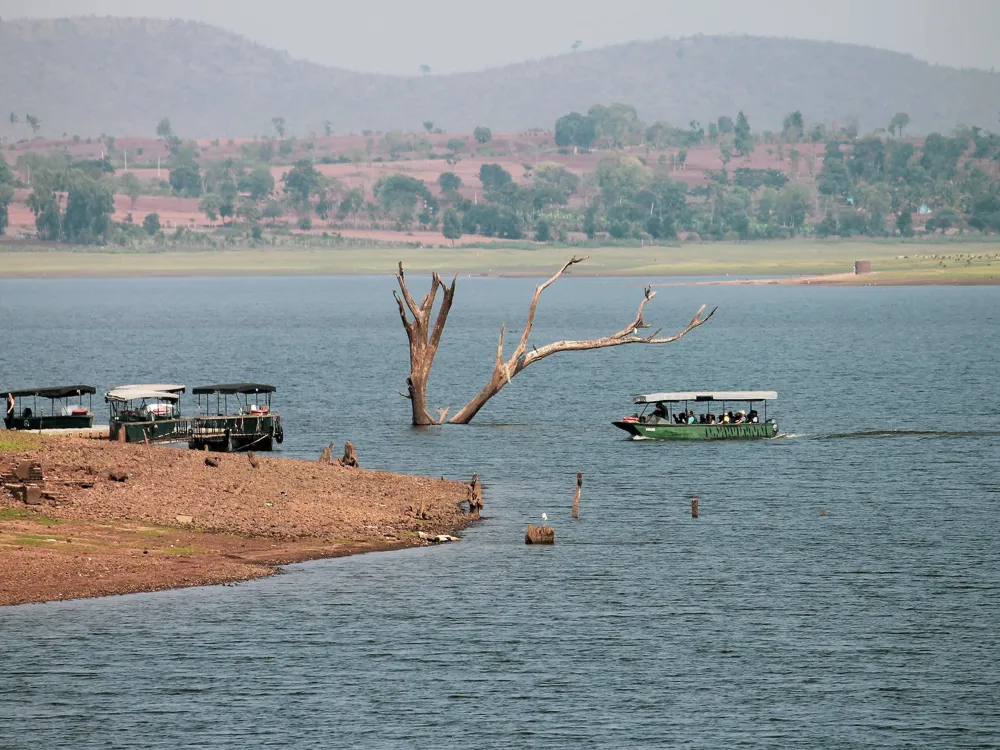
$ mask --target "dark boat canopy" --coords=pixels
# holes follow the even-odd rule
[[[220,384],[197,387],[192,389],[192,394],[200,395],[205,394],[220,394],[224,395],[243,394],[266,393],[272,393],[276,391],[275,385],[251,383],[236,383],[234,384]]]
[[[60,399],[87,394],[96,394],[96,387],[85,385],[71,385],[69,386],[62,386],[24,389],[20,390],[8,391],[13,397],[27,397],[38,396],[51,399]]]

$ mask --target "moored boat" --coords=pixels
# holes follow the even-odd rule
[[[691,391],[687,392],[666,392],[638,395],[633,398],[633,404],[643,404],[642,411],[612,423],[631,435],[633,439],[695,440],[742,439],[764,439],[778,436],[778,423],[767,415],[767,401],[777,399],[777,393],[773,391]],[[727,410],[727,405],[748,403],[748,408],[735,411]],[[762,406],[763,416],[753,407],[757,402]],[[689,408],[693,404],[698,411]]]
[[[84,429],[93,427],[92,395],[97,392],[93,386],[83,385],[71,385],[13,390],[6,393],[5,428],[13,430]],[[89,396],[87,406],[83,402],[83,395]],[[39,398],[44,399],[40,408],[38,403]],[[49,409],[44,408],[47,400]]]
[[[276,392],[275,385],[254,383],[235,383],[194,387],[191,392],[198,397],[198,413],[193,419],[188,443],[190,448],[220,451],[240,450],[271,451],[275,442],[282,443],[284,436],[280,415],[271,411],[272,394]]]
[[[109,425],[109,438],[118,441],[123,433],[125,442],[162,442],[186,439],[190,430],[190,420],[181,417],[180,395],[186,391],[186,385],[153,384],[120,386],[106,393],[105,400],[109,405],[110,416]]]

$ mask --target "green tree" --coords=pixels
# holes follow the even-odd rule
[[[552,237],[551,226],[550,222],[544,218],[539,218],[536,224],[535,231],[535,241],[543,243],[546,243],[550,241]]]
[[[332,136],[334,132],[332,122],[329,120],[324,120],[324,134],[328,137]]]
[[[161,229],[160,217],[158,213],[149,213],[144,217],[142,227],[150,235],[156,235]]]
[[[816,234],[820,237],[827,237],[836,234],[838,230],[838,223],[832,211],[827,211],[827,212],[823,220],[815,226]]]
[[[68,242],[86,244],[102,243],[107,241],[111,225],[110,218],[115,209],[112,190],[109,186],[79,172],[68,175],[69,187],[67,193],[66,211],[62,223],[63,235]]]
[[[492,133],[491,129],[485,126],[479,126],[474,129],[473,135],[474,139],[481,145],[484,145],[492,140]]]
[[[459,176],[452,172],[444,172],[439,175],[438,179],[438,183],[442,193],[450,197],[457,196],[458,192],[462,186],[462,180]]]
[[[198,206],[199,210],[204,213],[207,219],[211,222],[217,221],[219,214],[219,210],[222,202],[219,196],[214,193],[209,193],[203,197]]]
[[[742,110],[738,114],[734,130],[734,141],[733,145],[737,153],[741,156],[747,156],[753,152],[755,145],[748,120]]]
[[[427,133],[431,133],[433,131],[434,125],[433,121],[424,121],[423,126],[427,132]]]
[[[9,206],[14,197],[13,179],[13,175],[4,157],[0,154],[0,236],[3,236],[9,223]]]
[[[200,197],[202,190],[201,173],[197,164],[192,161],[184,161],[170,170],[169,177],[169,182],[173,192],[178,196],[191,198]]]
[[[635,139],[643,130],[635,108],[631,106],[619,103],[614,103],[609,106],[595,105],[588,110],[588,115],[595,122],[598,135],[606,140],[609,146],[620,148]]]
[[[141,186],[140,182],[133,172],[127,172],[120,178],[120,187],[122,194],[126,195],[130,200],[131,207],[134,209],[137,202],[141,194]]]
[[[166,118],[163,118],[158,124],[156,130],[156,135],[165,141],[173,139],[174,135],[170,121]]]
[[[461,217],[456,209],[452,207],[445,211],[443,216],[442,229],[444,237],[449,240],[454,244],[454,241],[462,236],[462,221]]]
[[[888,128],[891,134],[892,133],[898,132],[899,137],[902,137],[903,131],[910,121],[910,118],[908,114],[903,112],[897,112],[891,119]]]
[[[239,205],[236,212],[237,216],[243,221],[249,225],[257,225],[261,218],[262,213],[257,204],[253,201],[248,201],[244,200]]]
[[[556,145],[562,148],[572,145],[580,148],[589,149],[597,138],[596,122],[592,117],[583,115],[577,112],[572,112],[556,120],[554,136]]]
[[[533,172],[533,182],[536,190],[541,200],[536,199],[536,206],[539,202],[544,205],[566,205],[578,189],[580,184],[580,178],[563,165],[551,162],[542,162]]]
[[[273,226],[275,221],[283,215],[284,211],[280,202],[276,200],[269,200],[262,210],[262,214],[263,218],[268,219]]]
[[[595,175],[595,179],[601,192],[604,205],[610,208],[616,204],[631,200],[635,193],[651,181],[651,171],[646,167],[634,156],[618,153],[605,156],[599,161]]]
[[[323,176],[308,159],[303,159],[296,162],[292,169],[282,175],[283,191],[289,198],[299,211],[306,212],[311,209],[311,197],[318,193],[323,184]]]
[[[238,185],[240,191],[246,193],[255,201],[261,201],[270,196],[273,192],[275,184],[274,178],[269,168],[261,166],[255,168],[248,173],[240,177]]]
[[[797,142],[804,137],[804,120],[800,111],[796,111],[784,117],[783,130],[785,137],[793,142]]]
[[[734,123],[731,117],[727,116],[720,116],[717,120],[717,128],[719,133],[723,135],[729,134],[734,132]]]
[[[37,116],[26,114],[25,119],[32,131],[34,135],[37,135],[40,129],[41,121]]]
[[[897,217],[896,222],[896,229],[902,237],[907,237],[913,236],[914,232],[913,226],[912,215],[909,210],[904,209]]]
[[[777,214],[782,224],[798,232],[804,227],[806,219],[813,209],[813,200],[809,189],[801,183],[792,183],[778,195]]]
[[[273,127],[279,138],[284,138],[286,130],[286,122],[284,117],[278,116],[274,116],[271,121]]]

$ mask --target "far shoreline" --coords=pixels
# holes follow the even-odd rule
[[[396,274],[400,261],[408,273],[418,275],[433,272],[465,278],[547,278],[573,255],[589,257],[586,262],[574,267],[566,277],[664,279],[682,285],[712,283],[838,285],[1000,285],[1000,242],[974,241],[947,243],[852,242],[809,241],[772,243],[686,243],[676,246],[613,247],[543,246],[532,248],[475,247],[323,248],[279,247],[214,250],[171,250],[156,253],[89,249],[8,249],[0,242],[0,279],[96,279],[270,277],[283,276],[380,276]],[[855,261],[870,261],[872,274],[853,274]]]

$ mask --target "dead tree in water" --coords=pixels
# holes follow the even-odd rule
[[[557,273],[537,287],[529,306],[527,318],[518,344],[511,356],[504,360],[504,344],[505,324],[501,327],[493,373],[483,389],[447,422],[454,424],[468,424],[488,401],[507,385],[519,373],[533,363],[558,352],[591,350],[630,344],[666,344],[677,340],[709,320],[715,312],[716,308],[703,317],[704,304],[684,328],[673,335],[660,337],[661,328],[648,336],[639,335],[639,330],[649,328],[643,317],[644,306],[657,294],[647,285],[635,319],[618,332],[598,339],[575,341],[571,340],[557,341],[527,351],[529,338],[541,294],[564,274],[568,268],[588,258],[573,256]],[[449,409],[439,409],[439,419],[433,419],[426,410],[426,387],[431,363],[439,345],[441,334],[453,301],[456,280],[447,288],[437,274],[433,275],[431,290],[418,308],[408,292],[400,263],[397,278],[403,298],[393,291],[410,343],[411,373],[407,381],[409,394],[400,394],[412,401],[414,425],[442,424]],[[432,334],[428,337],[429,318],[438,286],[446,291]],[[411,323],[408,319],[403,299],[414,318]]]
[[[410,375],[407,379],[407,393],[402,395],[411,400],[413,425],[441,424],[448,410],[439,410],[439,418],[435,419],[428,413],[426,405],[426,388],[430,372],[453,301],[457,275],[453,279],[450,286],[446,286],[437,273],[432,274],[431,289],[418,306],[406,287],[402,263],[400,261],[396,278],[402,295],[393,292],[410,345]],[[430,319],[439,286],[443,291],[443,298],[433,328],[430,327]],[[407,309],[412,319],[407,317]]]

